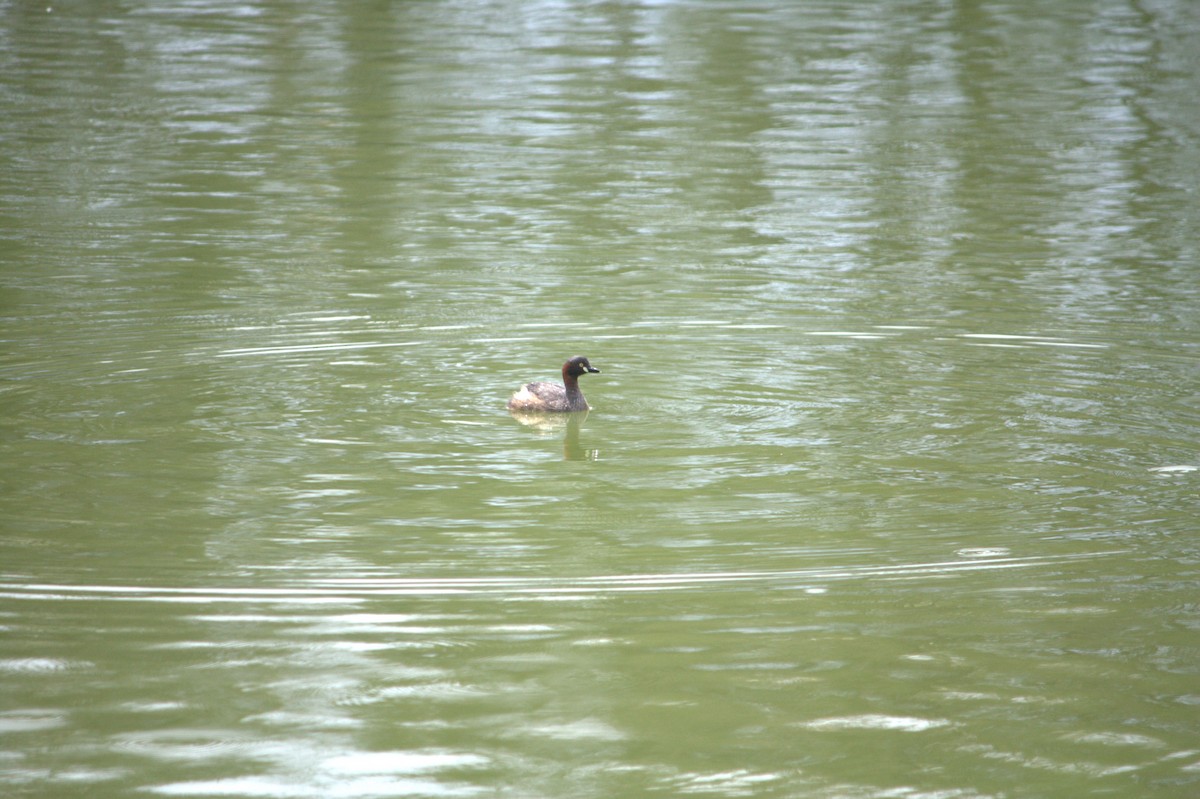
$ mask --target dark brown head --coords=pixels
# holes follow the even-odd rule
[[[587,373],[600,373],[599,369],[592,366],[586,357],[576,355],[563,364],[562,371],[564,382],[569,380],[573,382],[580,375]]]

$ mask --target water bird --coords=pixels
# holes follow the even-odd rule
[[[600,373],[599,369],[592,366],[587,358],[582,356],[575,356],[566,361],[562,367],[563,385],[541,381],[526,383],[512,395],[507,405],[509,411],[534,412],[573,412],[586,411],[590,408],[578,384],[578,376],[589,373]]]

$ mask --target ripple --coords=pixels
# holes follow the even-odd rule
[[[608,594],[676,591],[748,584],[779,584],[817,594],[827,589],[823,584],[855,580],[890,581],[965,575],[981,571],[1039,568],[1123,554],[1125,549],[1052,556],[1016,556],[967,551],[967,556],[954,560],[896,564],[857,564],[774,570],[623,574],[569,577],[434,577],[427,578],[311,577],[298,586],[256,587],[177,587],[69,585],[1,583],[0,598],[78,600],[106,597],[114,601],[181,602],[202,604],[231,602],[262,601],[301,605],[355,605],[371,597],[482,595],[494,594],[520,598],[587,598]],[[408,616],[387,617],[407,632],[445,633],[444,626],[407,626],[401,621]],[[370,629],[380,621],[371,614],[349,614],[346,618],[363,620]]]
[[[1137,770],[1140,766],[1130,765],[1109,766],[1083,761],[1064,761],[1045,756],[1015,751],[1007,751],[988,744],[971,744],[961,747],[962,751],[975,754],[985,759],[1009,763],[1032,769],[1067,774],[1082,775],[1095,778],[1105,777]]]
[[[962,339],[981,340],[987,345],[1016,347],[1027,346],[1071,347],[1093,349],[1106,349],[1110,345],[1102,343],[1085,343],[1056,338],[1022,334],[980,333],[962,333],[957,336]]]
[[[0,732],[9,733],[36,731],[59,728],[65,726],[67,722],[67,716],[64,712],[53,710],[30,709],[0,712]]]
[[[17,658],[0,660],[0,672],[4,672],[24,674],[55,674],[70,671],[92,669],[94,664],[84,661],[73,661],[50,658]]]
[[[522,735],[526,734],[563,741],[624,741],[628,736],[611,725],[597,719],[581,719],[576,721],[552,724],[536,724],[508,730],[511,735]]]
[[[744,795],[753,795],[758,786],[781,779],[780,774],[756,772],[743,769],[722,772],[704,773],[695,773],[683,775],[671,781],[681,793],[708,793],[739,796]]]
[[[169,762],[197,762],[216,761],[228,757],[244,756],[261,745],[268,746],[239,733],[222,729],[173,729],[122,735],[116,740],[115,747],[124,751]]]
[[[351,351],[369,349],[394,348],[420,345],[426,343],[419,341],[403,341],[399,342],[346,342],[267,346],[238,348],[229,349],[216,353],[217,358],[291,354],[299,353]]]
[[[397,751],[356,753],[332,757],[322,764],[324,769],[336,774],[410,774],[450,768],[465,768],[486,766],[490,763],[489,758],[473,753],[434,750],[430,751]]]
[[[963,558],[987,558],[1006,557],[1012,551],[1004,547],[978,547],[976,548],[966,548],[960,549],[955,552],[956,555]]]
[[[382,778],[372,775],[364,778],[336,780],[336,785],[323,783],[315,785],[291,782],[283,778],[265,777],[242,777],[204,781],[179,782],[143,789],[149,792],[171,796],[215,796],[264,797],[268,799],[307,799],[312,796],[387,797],[439,796],[444,797],[475,796],[484,790],[473,786],[448,784],[439,780]]]
[[[1166,745],[1162,740],[1141,734],[1106,732],[1099,732],[1095,733],[1080,733],[1068,736],[1067,739],[1079,743],[1092,743],[1107,746],[1130,746],[1148,748],[1160,748]]]
[[[953,723],[946,719],[928,719],[917,717],[883,715],[885,714],[865,714],[852,716],[832,717],[803,723],[799,725],[814,730],[879,730],[909,732],[919,732],[949,726]]]
[[[490,694],[480,688],[451,681],[438,681],[395,686],[367,692],[339,700],[336,705],[347,707],[360,707],[401,700],[421,700],[441,702],[474,699]]]

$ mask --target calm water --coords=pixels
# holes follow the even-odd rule
[[[1193,797],[1200,791],[1200,397],[1200,60],[1200,6],[1188,0],[1070,2],[224,3],[0,3],[0,785],[6,797],[354,797]],[[525,425],[503,410],[509,392],[579,353],[603,370],[582,381],[594,411],[569,423]]]

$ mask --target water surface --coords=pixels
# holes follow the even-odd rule
[[[1012,3],[399,3],[376,6],[176,4],[0,5],[0,339],[0,741],[0,782],[15,796],[716,796],[841,797],[1192,796],[1200,783],[1196,632],[1198,428],[1200,111],[1192,3]],[[503,409],[520,382],[551,378],[572,354],[586,354],[603,372],[582,379],[593,412],[566,422],[526,425]]]

